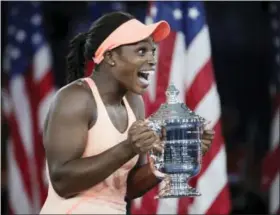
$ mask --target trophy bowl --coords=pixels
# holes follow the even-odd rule
[[[169,198],[192,197],[200,196],[201,194],[194,188],[188,184],[189,179],[195,176],[200,172],[201,166],[202,155],[201,142],[201,138],[206,120],[192,111],[183,103],[178,100],[178,96],[179,92],[172,82],[168,87],[166,93],[167,98],[166,103],[162,104],[158,110],[147,119],[151,128],[161,136],[164,130],[164,136],[163,140],[164,146],[164,152],[160,154],[156,153],[152,150],[149,153],[149,159],[154,170],[154,174],[161,179],[167,174],[171,180],[169,190],[157,198]]]

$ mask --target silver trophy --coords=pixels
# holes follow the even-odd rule
[[[206,120],[193,112],[183,103],[178,100],[178,96],[179,92],[172,82],[167,89],[166,93],[167,99],[166,103],[162,104],[158,110],[148,118],[149,124],[152,129],[160,135],[164,132],[165,133],[163,142],[164,144],[164,152],[160,154],[153,151],[149,153],[152,167],[155,171],[155,175],[159,178],[163,177],[163,175],[169,175],[171,180],[170,189],[158,198],[168,198],[191,197],[199,196],[201,195],[196,189],[191,187],[188,183],[189,179],[195,176],[200,172],[202,155],[201,142],[201,138]]]

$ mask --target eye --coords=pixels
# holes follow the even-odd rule
[[[138,50],[139,55],[144,56],[146,54],[147,50],[147,49],[143,47],[139,49]]]

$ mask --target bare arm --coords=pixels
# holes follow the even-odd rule
[[[84,158],[82,156],[86,146],[89,125],[93,117],[94,103],[91,93],[86,90],[84,86],[74,84],[61,90],[58,94],[50,110],[49,116],[44,136],[44,142],[48,164],[51,182],[56,192],[61,196],[66,198],[70,197],[95,185],[102,181],[136,155],[129,143],[124,141],[112,148],[98,155]]]
[[[137,165],[137,167],[133,169],[132,169],[128,177],[127,190],[127,194],[126,196],[128,200],[130,200],[143,196],[143,195],[154,187],[162,181],[156,177],[152,172],[150,167],[148,163],[143,165]]]
[[[157,178],[156,177],[152,172],[149,164],[144,162],[146,161],[145,156],[147,156],[147,154],[141,154],[138,161],[137,165],[130,172],[128,176],[127,183],[127,194],[126,196],[128,200],[133,200],[131,199],[137,198],[144,195],[147,192],[161,182],[161,180]],[[137,119],[145,119],[145,110],[144,103],[142,97],[135,95],[134,96],[131,92],[127,97],[133,109]]]

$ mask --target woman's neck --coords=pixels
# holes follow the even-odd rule
[[[122,100],[127,91],[124,87],[122,87],[120,83],[112,76],[110,72],[104,71],[93,71],[92,75],[90,77],[94,80],[104,104],[107,105],[121,105]]]

